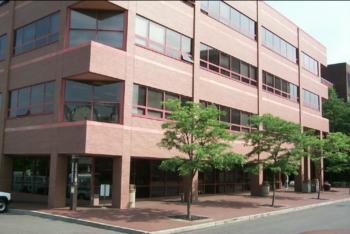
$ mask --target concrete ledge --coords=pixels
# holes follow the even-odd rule
[[[207,222],[208,223],[195,224],[188,226],[151,232],[118,226],[97,222],[74,218],[37,211],[24,210],[16,209],[10,209],[10,213],[26,215],[30,215],[39,217],[73,223],[102,229],[115,231],[133,234],[172,234],[191,231],[232,223],[256,219],[264,217],[283,214],[324,206],[347,201],[350,201],[350,197],[345,199],[337,200],[325,202],[303,206],[290,208],[274,211],[256,214],[238,217],[215,221]]]

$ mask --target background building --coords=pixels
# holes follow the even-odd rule
[[[174,153],[160,148],[156,145],[162,137],[161,124],[166,118],[168,112],[160,102],[169,98],[216,104],[228,115],[221,120],[230,123],[231,130],[242,132],[250,131],[249,115],[269,113],[318,131],[321,136],[329,130],[328,120],[322,117],[322,98],[328,97],[327,86],[321,82],[320,67],[326,64],[326,48],[321,44],[285,17],[261,1],[129,1],[11,1],[0,6],[0,93],[1,98],[0,131],[0,190],[13,190],[16,199],[29,199],[33,201],[47,201],[50,207],[65,206],[71,156],[79,155],[79,174],[80,198],[91,197],[98,193],[101,184],[112,184],[111,198],[113,206],[123,208],[128,206],[129,184],[136,184],[137,196],[142,197],[177,195],[182,191],[182,179],[173,174],[158,171],[159,160],[171,157]],[[250,177],[239,169],[229,172],[213,172],[199,175],[194,182],[194,188],[203,193],[235,192],[249,189],[256,192],[263,181],[263,170],[259,175]],[[297,179],[297,189],[301,190],[301,183],[315,177],[310,160],[306,157],[302,162],[300,175]],[[243,153],[248,152],[242,142],[236,142],[234,149]]]
[[[326,79],[332,83],[339,97],[343,98],[346,101],[350,102],[350,65],[346,63],[339,63],[337,64],[331,64],[327,66],[327,67],[323,69],[322,73],[325,79]]]

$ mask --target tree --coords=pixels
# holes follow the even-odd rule
[[[323,110],[323,116],[328,119],[329,119],[330,127],[330,132],[341,132],[346,134],[350,134],[350,103],[344,102],[344,100],[338,97],[336,92],[334,88],[330,88],[329,91],[329,96],[327,100],[325,100],[322,106]]]
[[[252,161],[254,165],[262,164],[264,168],[270,170],[273,176],[272,186],[273,186],[272,206],[274,206],[275,201],[276,179],[276,173],[280,172],[287,174],[297,174],[300,161],[301,150],[299,146],[301,141],[300,126],[291,122],[286,121],[268,114],[264,114],[263,116],[254,116],[250,119],[252,123],[258,130],[245,134],[245,141],[247,146],[251,146],[252,150],[248,153],[247,157],[255,157]]]
[[[175,149],[180,153],[169,159],[162,161],[160,168],[166,170],[178,173],[181,176],[188,176],[190,182],[186,185],[188,192],[186,193],[187,207],[187,219],[191,221],[192,180],[197,172],[203,172],[209,170],[213,167],[220,170],[229,170],[238,165],[243,165],[245,160],[242,155],[232,152],[230,143],[237,139],[238,136],[227,130],[227,124],[218,120],[221,113],[216,108],[212,107],[205,108],[202,104],[188,102],[183,106],[179,101],[169,100],[164,104],[172,111],[169,117],[169,121],[162,124],[162,128],[165,130],[163,138],[159,145],[169,150]]]
[[[350,171],[350,140],[349,136],[339,132],[335,132],[337,133],[329,133],[325,139],[324,142],[323,149],[323,153],[330,163],[329,167],[328,165],[327,171],[330,171],[338,173],[344,171]],[[350,193],[350,186],[349,188],[349,195]]]

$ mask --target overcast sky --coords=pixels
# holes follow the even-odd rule
[[[350,1],[267,1],[267,3],[297,24],[298,26],[321,42],[327,49],[327,60],[328,64],[346,62],[350,65]]]

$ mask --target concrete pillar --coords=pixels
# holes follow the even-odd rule
[[[183,188],[185,201],[187,200],[188,190],[188,183],[192,182],[192,201],[197,201],[198,199],[198,171],[194,176],[193,180],[191,181],[190,177],[191,176],[183,177]]]
[[[0,191],[6,192],[10,192],[11,191],[12,173],[12,160],[10,157],[0,154]]]
[[[263,182],[263,168],[262,164],[259,164],[258,174],[251,174],[250,177],[250,185],[251,195],[254,196],[260,196],[261,194],[261,189]]]
[[[322,157],[319,162],[315,162],[319,165],[317,165],[316,174],[316,178],[318,179],[321,186],[321,189],[323,189],[324,181],[324,161]]]
[[[304,181],[308,181],[311,180],[311,162],[310,157],[304,157]]]
[[[304,158],[301,158],[300,162],[299,173],[299,174],[295,176],[295,188],[294,186],[295,192],[301,192],[302,190],[302,185],[304,181]]]
[[[124,156],[120,157],[117,157],[113,158],[113,174],[112,195],[112,206],[116,208],[123,209],[129,208],[129,187],[130,165],[130,156]]]
[[[50,208],[54,208],[65,207],[66,205],[66,200],[67,178],[67,167],[68,159],[67,157],[62,155],[58,155],[57,153],[52,153],[50,157],[50,166],[49,183],[48,206]]]

